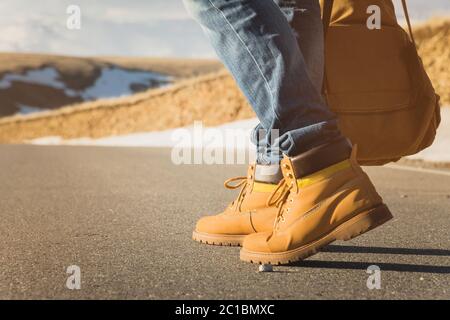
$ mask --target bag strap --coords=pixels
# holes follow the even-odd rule
[[[324,0],[323,14],[322,19],[323,23],[323,27],[324,39],[326,39],[327,33],[330,25],[334,0]],[[322,91],[322,95],[323,93],[326,98],[327,85],[326,72],[326,70],[324,70],[323,76]]]
[[[334,1],[335,0],[324,0],[323,15],[322,19],[323,23],[323,27],[324,35],[325,37],[326,35],[330,25],[332,12]]]
[[[401,0],[404,13],[408,28],[410,38],[415,47],[417,48],[416,43],[414,36],[410,19],[408,11],[406,0]]]

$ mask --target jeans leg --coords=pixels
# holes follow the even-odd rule
[[[293,18],[290,24],[297,34],[298,44],[301,52],[302,52],[311,80],[318,91],[321,92],[322,88],[324,72],[324,36],[320,5],[318,0],[294,0],[295,4]]]
[[[324,73],[324,47],[323,26],[321,16],[321,8],[318,0],[274,0],[277,5],[281,8],[291,26],[296,37],[298,45],[304,57],[305,64],[314,87],[321,93]],[[257,159],[258,163],[275,163],[280,162],[283,154],[278,154],[271,151],[270,145],[265,136],[265,131],[260,123],[253,131],[252,140],[257,147]]]
[[[233,75],[241,89],[246,96],[258,117],[265,134],[266,141],[270,141],[270,157],[267,161],[274,162],[283,154],[293,156],[335,138],[340,135],[335,116],[328,108],[319,90],[314,84],[303,55],[298,45],[296,36],[283,13],[273,0],[184,0],[185,5],[204,29],[218,55]]]

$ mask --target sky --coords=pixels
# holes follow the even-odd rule
[[[0,0],[0,51],[17,52],[34,52],[82,56],[105,55],[207,58],[216,57],[200,28],[188,15],[181,0],[38,0]],[[424,20],[436,15],[450,15],[450,0],[409,0],[411,17],[415,20]],[[81,29],[72,30],[67,28],[66,23],[69,16],[66,12],[69,5],[77,5],[81,10]],[[393,0],[399,4],[400,0]]]

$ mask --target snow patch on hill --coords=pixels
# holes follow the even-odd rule
[[[177,138],[180,128],[156,132],[146,132],[124,135],[107,137],[98,139],[85,138],[65,140],[58,137],[45,137],[28,141],[33,144],[46,145],[81,145],[104,146],[137,147],[169,147],[180,146],[180,142]],[[434,144],[430,147],[415,155],[408,157],[410,159],[417,159],[432,162],[446,162],[450,163],[450,107],[442,108],[442,122],[437,134]],[[258,123],[257,119],[248,119],[229,123],[216,127],[212,128],[224,136],[227,130],[235,130],[247,147],[254,148],[249,141],[249,136],[250,132]],[[221,147],[225,148],[229,147],[224,141],[217,140],[212,143],[208,143],[208,147]],[[190,126],[181,129],[185,130],[184,133],[194,137],[195,126]]]
[[[17,82],[32,84],[42,85],[61,90],[69,97],[78,97],[85,101],[106,98],[110,98],[131,95],[136,92],[151,88],[161,87],[173,83],[173,78],[169,76],[147,71],[131,70],[114,67],[106,67],[101,70],[101,73],[93,85],[83,90],[75,90],[67,86],[65,82],[61,79],[58,71],[53,67],[47,67],[40,69],[28,70],[22,74],[12,73],[5,74],[0,80],[0,90],[11,88]],[[45,111],[38,107],[18,106],[20,110],[19,114],[28,114],[34,112]]]
[[[45,137],[32,140],[29,143],[41,145],[81,145],[104,146],[137,147],[172,147],[176,146],[193,147],[195,143],[194,141],[189,142],[183,141],[179,138],[180,133],[190,137],[198,136],[195,125],[187,127],[160,131],[135,133],[131,134],[94,139],[90,138],[82,138],[65,140],[60,137]],[[203,141],[208,139],[208,135],[212,133],[225,138],[227,131],[235,133],[234,138],[244,141],[243,145],[250,146],[249,138],[251,130],[258,124],[258,120],[254,117],[253,119],[243,120],[228,123],[215,127],[206,127],[202,129],[202,142],[210,147],[220,147],[227,148],[226,140]]]
[[[36,84],[48,86],[57,89],[63,89],[68,96],[75,96],[76,92],[66,87],[65,83],[60,80],[58,71],[52,67],[47,67],[42,69],[30,70],[26,71],[24,74],[8,73],[4,75],[0,82],[0,89],[7,89],[13,86],[14,82],[20,82],[32,84]]]
[[[172,78],[170,77],[155,73],[146,71],[133,71],[117,68],[103,68],[100,76],[96,81],[94,85],[79,94],[86,100],[92,100],[96,99],[118,97],[132,94],[139,89],[143,89],[159,87],[166,85],[172,82]]]
[[[17,107],[19,107],[19,114],[25,115],[37,112],[46,111],[46,109],[41,108],[32,106],[24,105],[21,104]]]

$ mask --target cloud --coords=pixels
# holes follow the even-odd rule
[[[66,4],[63,0],[57,5],[45,7],[41,10],[35,5],[31,5],[33,10],[22,10],[23,1],[19,0],[16,4],[6,0],[6,8],[10,15],[2,11],[0,18],[0,51],[41,52],[60,54],[89,56],[94,55],[168,56],[181,57],[214,57],[214,53],[204,36],[199,26],[189,18],[180,1],[174,2],[169,6],[165,6],[159,1],[142,1],[137,4],[134,0],[124,6],[124,2],[107,1],[112,5],[100,5],[99,2],[80,3],[82,16],[81,30],[70,30],[66,28]],[[42,0],[47,4],[53,0]]]
[[[61,29],[57,21],[35,14],[29,14],[31,15],[17,18],[11,21],[0,20],[0,28],[2,31],[0,34],[0,50],[5,51],[41,51],[42,49],[47,47],[50,42],[63,40]]]
[[[444,15],[450,15],[450,1],[446,0],[434,0],[430,1],[422,0],[407,0],[409,14],[412,20],[417,21],[423,21],[435,16]],[[400,20],[404,20],[404,15],[402,6],[400,1],[393,1],[396,8],[396,12]]]
[[[24,0],[0,0],[0,50],[4,51],[41,52],[72,55],[108,55],[161,56],[192,57],[215,57],[213,50],[199,27],[188,15],[181,0],[105,0],[99,1],[79,0],[75,2],[81,7],[82,19],[82,30],[67,30],[66,25],[67,16],[66,11],[67,6],[73,4],[74,0],[42,0],[38,1]],[[424,20],[437,13],[450,12],[450,1],[446,0],[408,0],[410,12],[414,20]],[[400,17],[402,11],[397,11]]]
[[[185,20],[189,18],[188,14],[184,8],[180,6],[169,6],[165,8],[154,8],[154,3],[152,8],[143,8],[143,10],[137,10],[136,8],[127,6],[111,6],[105,9],[104,13],[101,17],[101,19],[113,22],[120,23],[147,23],[151,21],[157,20],[174,21],[174,23],[179,20]]]

